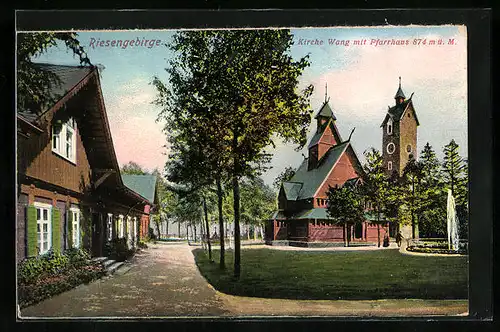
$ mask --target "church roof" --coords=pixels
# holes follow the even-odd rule
[[[318,143],[321,138],[323,134],[323,132],[317,131],[313,137],[312,138],[308,146],[308,148],[310,148]]]
[[[302,183],[288,182],[283,182],[283,187],[287,200],[296,200],[303,185]]]
[[[286,192],[290,192],[290,198],[287,194],[287,200],[299,200],[313,197],[316,192],[322,184],[325,179],[328,175],[332,168],[350,144],[349,142],[345,142],[330,148],[318,162],[318,166],[314,169],[308,170],[308,158],[305,158],[300,166],[295,173],[291,180],[282,184]],[[301,184],[300,190],[296,184]]]
[[[335,139],[337,142],[342,141],[342,139],[339,132],[336,127],[334,123],[332,122],[335,118],[332,118],[332,121],[330,121],[329,121],[324,125],[323,125],[321,130],[317,130],[313,137],[312,137],[310,142],[308,146],[308,148],[310,148],[315,145],[319,143],[320,140],[324,133],[328,125],[331,129]]]
[[[396,94],[394,98],[400,98],[398,97],[406,98],[400,85],[399,87]]]
[[[329,216],[326,208],[313,208],[309,209],[306,209],[298,211],[288,216],[282,211],[275,211],[273,215],[271,216],[271,220],[278,220],[283,221],[287,220],[308,219],[329,220],[333,221],[334,219]],[[363,213],[366,221],[373,222],[377,222],[378,218],[376,214],[371,211],[367,211]],[[381,214],[380,219],[381,221],[386,220],[385,215]]]
[[[336,121],[336,117],[335,117],[331,108],[329,105],[328,101],[325,101],[319,111],[315,117],[315,119],[319,118],[320,117],[326,117],[331,118]]]
[[[404,113],[406,109],[411,102],[412,101],[410,96],[410,98],[402,102],[401,104],[393,106],[388,109],[387,114],[382,123],[381,126],[382,127],[386,124],[390,117],[394,121],[399,121]],[[417,125],[419,125],[418,117],[417,116],[416,111],[415,113],[415,120],[417,121]]]

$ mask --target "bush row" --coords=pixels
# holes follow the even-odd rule
[[[51,252],[41,256],[28,258],[22,261],[18,265],[18,298],[20,307],[23,308],[70,289],[82,283],[87,283],[95,279],[99,278],[105,274],[104,268],[101,263],[91,262],[89,252],[84,249],[68,249],[63,254]]]
[[[26,284],[33,283],[40,279],[50,275],[58,274],[70,268],[78,268],[87,265],[90,259],[90,255],[89,252],[83,249],[79,249],[78,248],[66,250],[63,254],[50,251],[43,255],[35,257],[30,257],[25,259],[18,264],[18,280],[20,284]]]
[[[465,250],[461,248],[457,251],[448,249],[446,246],[446,248],[438,247],[429,247],[413,246],[409,246],[406,250],[413,252],[427,253],[436,254],[466,254],[466,250]]]
[[[83,283],[88,283],[103,276],[105,273],[104,268],[99,264],[94,264],[77,268],[73,268],[59,274],[44,277],[31,284],[20,284],[18,287],[18,292],[19,304],[21,308],[24,308],[71,289]]]

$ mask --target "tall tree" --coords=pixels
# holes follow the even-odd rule
[[[172,49],[179,55],[169,70],[172,89],[156,84],[158,89],[171,103],[166,108],[175,120],[172,124],[178,128],[186,142],[196,141],[205,146],[204,155],[213,173],[218,192],[222,193],[224,174],[228,174],[232,187],[234,202],[235,248],[234,273],[237,278],[240,274],[240,244],[239,231],[240,209],[240,179],[255,172],[264,170],[271,156],[263,151],[269,145],[274,145],[273,138],[277,136],[303,146],[306,141],[306,134],[312,112],[309,105],[309,98],[312,92],[312,85],[301,91],[297,89],[299,76],[309,64],[307,56],[295,62],[289,53],[293,40],[290,30],[229,30],[180,32],[173,37]],[[219,218],[222,217],[221,204],[223,195],[219,195]]]
[[[235,249],[234,262],[234,276],[239,279],[241,268],[240,245],[240,181],[243,177],[266,169],[266,165],[270,160],[270,155],[264,151],[268,145],[274,146],[273,140],[276,135],[287,141],[297,143],[300,149],[306,142],[306,134],[311,118],[312,111],[309,104],[309,98],[314,87],[310,86],[300,92],[298,88],[299,78],[306,67],[310,64],[307,56],[295,61],[290,54],[290,48],[293,43],[293,37],[289,30],[282,30],[220,30],[217,37],[223,40],[217,56],[227,59],[226,69],[222,74],[222,84],[228,88],[226,99],[231,107],[225,115],[230,120],[229,135],[231,163],[229,170],[232,186],[234,205]]]
[[[452,139],[444,148],[444,160],[442,169],[444,176],[444,185],[446,189],[450,189],[455,198],[457,214],[459,222],[459,227],[461,236],[466,236],[466,232],[468,221],[468,167],[467,163],[459,154],[459,145]]]
[[[422,185],[423,171],[423,167],[422,163],[411,158],[403,170],[402,180],[403,198],[407,213],[409,213],[409,218],[412,228],[412,238],[418,238],[419,234],[418,226],[419,224],[419,218],[425,207],[424,203],[425,197],[425,191]]]
[[[63,42],[67,48],[72,51],[73,54],[78,56],[81,65],[92,65],[83,48],[77,38],[79,34],[71,32],[38,32],[36,33],[17,33],[17,48],[16,52],[17,64],[17,105],[18,109],[32,112],[38,114],[46,108],[56,102],[57,96],[52,96],[46,92],[53,86],[59,86],[61,82],[57,75],[51,72],[44,70],[31,61],[38,56],[44,53],[50,48],[56,46],[58,41]]]
[[[443,186],[441,170],[441,164],[436,155],[431,145],[427,142],[420,154],[420,160],[422,167],[422,175],[421,182],[423,202],[419,220],[419,232],[425,237],[442,237],[446,235],[446,203],[447,195]]]
[[[443,153],[444,151],[443,173],[445,186],[452,191],[452,194],[455,198],[457,205],[462,205],[467,199],[467,181],[465,169],[466,165],[463,158],[459,154],[459,145],[452,139],[444,148]]]
[[[329,187],[328,194],[328,201],[327,212],[330,217],[334,219],[333,223],[338,223],[344,225],[344,229],[346,229],[346,235],[345,240],[346,246],[349,246],[351,234],[350,233],[351,226],[359,222],[364,221],[364,215],[363,196],[356,187],[351,187],[343,186],[341,187]]]
[[[177,32],[168,46],[175,55],[166,68],[170,84],[164,84],[158,77],[154,77],[152,83],[156,88],[158,93],[154,103],[162,108],[157,120],[166,120],[164,131],[167,135],[171,152],[170,158],[174,163],[167,167],[171,170],[177,169],[177,177],[184,183],[188,183],[197,189],[204,186],[216,186],[220,237],[220,268],[225,269],[223,212],[222,207],[224,195],[224,184],[228,161],[227,152],[227,143],[229,119],[224,114],[229,108],[226,102],[227,87],[220,83],[219,72],[224,70],[224,57],[218,57],[214,44],[219,42],[213,32],[208,31]]]
[[[143,175],[148,174],[147,170],[145,170],[142,166],[137,163],[133,161],[129,161],[128,163],[123,165],[120,171],[121,171],[122,174]]]
[[[381,223],[386,223],[386,219],[381,217],[384,211],[385,213],[388,197],[389,199],[387,181],[383,167],[383,160],[379,150],[372,148],[364,152],[366,162],[363,166],[364,173],[363,180],[363,184],[361,188],[364,197],[364,201],[369,203],[371,209],[376,215],[376,219],[378,238],[378,246],[381,247],[381,242],[380,229]]]
[[[265,184],[261,177],[246,178],[242,183],[241,189],[241,220],[248,225],[253,227],[254,237],[256,232],[256,227],[263,227],[263,222],[269,219],[276,207],[276,196],[271,187]]]

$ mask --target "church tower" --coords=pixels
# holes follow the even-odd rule
[[[327,88],[325,85],[325,100],[322,105],[315,118],[317,122],[316,128],[316,132],[308,146],[309,153],[308,160],[308,170],[311,170],[317,167],[318,163],[328,150],[335,145],[342,143],[342,139],[335,123],[337,119],[333,113],[329,103],[329,99],[327,95]]]
[[[392,175],[396,172],[400,177],[404,168],[410,159],[417,158],[417,129],[419,122],[412,102],[413,92],[407,100],[401,86],[401,77],[399,77],[399,87],[394,97],[395,101],[395,105],[389,106],[387,113],[381,126],[382,130],[382,148],[383,166],[388,176]]]

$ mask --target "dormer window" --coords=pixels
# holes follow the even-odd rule
[[[73,163],[76,163],[76,124],[73,118],[63,124],[59,123],[55,123],[52,127],[52,151],[62,157]]]

